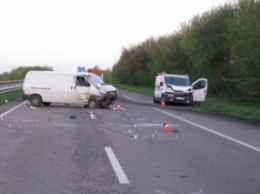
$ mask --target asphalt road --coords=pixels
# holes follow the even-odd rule
[[[151,99],[144,96],[120,90],[118,102],[109,109],[86,109],[81,106],[54,104],[49,107],[34,108],[27,102],[20,101],[7,104],[0,107],[0,193],[9,194],[109,194],[228,194],[260,194],[260,123],[252,123],[201,112],[195,111],[190,107],[176,105],[163,107],[158,104],[153,104]],[[167,120],[171,132],[165,132],[168,127],[163,125]],[[120,110],[116,109],[120,104]]]

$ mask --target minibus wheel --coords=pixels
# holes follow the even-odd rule
[[[30,99],[31,105],[37,107],[41,106],[42,102],[42,99],[40,95],[35,94],[33,95],[32,95]]]
[[[87,107],[91,109],[94,109],[98,107],[98,101],[94,98],[90,98],[88,102],[88,106]]]

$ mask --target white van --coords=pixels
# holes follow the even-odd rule
[[[66,72],[44,71],[31,71],[26,74],[23,85],[23,99],[30,100],[32,106],[36,106],[37,107],[43,105],[47,106],[53,103],[67,103],[80,104],[85,105],[90,108],[107,107],[114,102],[117,98],[117,89],[111,85],[103,82],[100,77],[94,74],[85,72],[84,73],[78,72]]]
[[[190,79],[188,75],[179,75],[163,73],[159,73],[156,78],[155,84],[154,97],[154,102],[160,102],[162,103],[173,102],[189,104],[193,104],[195,102],[201,102],[205,101],[207,93],[208,83],[207,79],[203,78],[198,79],[194,83],[190,84]]]

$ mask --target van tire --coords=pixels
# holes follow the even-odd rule
[[[42,102],[42,99],[40,95],[36,94],[35,94],[31,96],[30,101],[32,106],[37,107],[41,106]]]
[[[155,97],[154,96],[153,101],[154,103],[158,103],[158,99],[157,101]]]
[[[88,102],[88,103],[87,107],[91,109],[96,109],[98,106],[98,101],[94,98],[90,98]]]

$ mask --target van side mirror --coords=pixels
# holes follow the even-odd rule
[[[160,86],[163,86],[164,82],[160,82]]]

